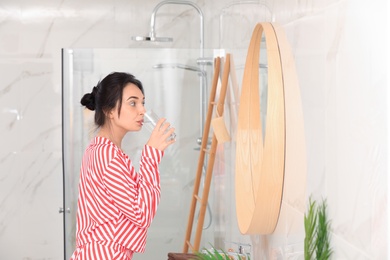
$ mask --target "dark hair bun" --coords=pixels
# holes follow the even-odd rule
[[[98,88],[94,87],[91,93],[88,93],[83,96],[80,102],[81,104],[90,110],[93,111],[95,110],[95,100],[97,89]]]

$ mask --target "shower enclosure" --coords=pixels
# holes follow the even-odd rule
[[[135,254],[134,259],[166,259],[168,252],[181,252],[184,240],[196,169],[200,146],[197,141],[202,134],[202,108],[204,99],[201,87],[203,86],[207,93],[213,73],[213,64],[199,67],[196,62],[199,57],[199,49],[149,49],[134,48],[132,49],[63,49],[63,143],[64,187],[64,209],[65,259],[69,259],[75,247],[76,217],[79,171],[82,155],[87,145],[94,134],[93,112],[85,110],[79,102],[83,94],[91,91],[93,86],[106,75],[114,71],[122,71],[132,73],[143,82],[146,100],[145,108],[157,111],[159,115],[167,118],[176,129],[177,142],[166,150],[163,160],[160,166],[162,195],[157,214],[149,230],[145,254]],[[130,156],[137,170],[142,146],[147,142],[148,134],[145,129],[135,133],[128,133],[123,141],[123,149]],[[205,221],[205,228],[202,239],[206,244],[213,243],[214,229],[211,206],[209,208]],[[216,52],[219,57],[224,52],[220,50],[205,50],[205,55],[213,60]],[[209,201],[212,203],[213,192],[211,192]]]

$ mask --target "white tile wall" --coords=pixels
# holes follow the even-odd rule
[[[387,84],[386,51],[388,51],[387,0],[338,0],[300,1],[274,0],[258,1],[267,5],[268,9],[246,5],[224,9],[231,1],[195,1],[203,9],[205,20],[205,48],[246,49],[255,23],[263,21],[273,21],[282,25],[290,42],[295,59],[301,90],[307,154],[307,195],[312,194],[316,199],[327,198],[332,227],[331,239],[335,259],[386,259],[388,255],[388,173]],[[61,48],[124,48],[146,44],[131,41],[131,35],[147,35],[151,10],[160,1],[103,1],[52,1],[2,0],[0,4],[0,131],[1,136],[0,157],[0,259],[63,259],[62,215],[57,212],[62,203],[61,118]],[[239,241],[252,241],[256,259],[289,259],[302,252],[303,228],[303,212],[291,204],[283,209],[289,211],[280,222],[297,228],[280,228],[283,233],[267,236],[240,236],[232,216],[229,239]],[[183,6],[165,6],[159,13],[156,29],[159,34],[173,37],[175,42],[167,44],[149,44],[152,47],[199,48],[199,17],[191,8]],[[223,15],[223,27],[219,24],[222,10],[226,11]],[[234,210],[234,199],[228,209]]]

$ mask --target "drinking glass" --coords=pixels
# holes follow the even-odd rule
[[[144,115],[144,127],[150,132],[152,132],[160,118],[153,110],[148,110]],[[168,139],[170,140],[174,140],[176,138],[176,134],[174,133],[172,133]],[[169,128],[167,130],[171,128],[169,126]]]

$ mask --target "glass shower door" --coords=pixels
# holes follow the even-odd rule
[[[93,86],[106,75],[114,71],[122,71],[131,73],[141,80],[145,88],[146,108],[152,109],[168,119],[176,129],[177,142],[166,150],[163,160],[160,166],[162,195],[157,214],[149,230],[145,254],[135,254],[134,259],[166,259],[168,252],[181,252],[183,246],[196,169],[200,146],[197,141],[203,131],[202,120],[209,86],[212,76],[213,64],[199,66],[196,61],[199,57],[199,50],[179,49],[63,49],[63,147],[64,169],[64,209],[65,259],[69,259],[75,247],[76,218],[79,170],[83,152],[90,140],[94,134],[93,113],[83,109],[79,102],[83,94],[91,91]],[[127,134],[123,141],[123,150],[130,156],[137,170],[140,152],[148,137],[146,130]],[[212,241],[213,229],[211,214],[206,214],[205,224],[208,228],[204,230],[202,238],[206,241]],[[212,51],[205,49],[205,56],[213,57]]]

